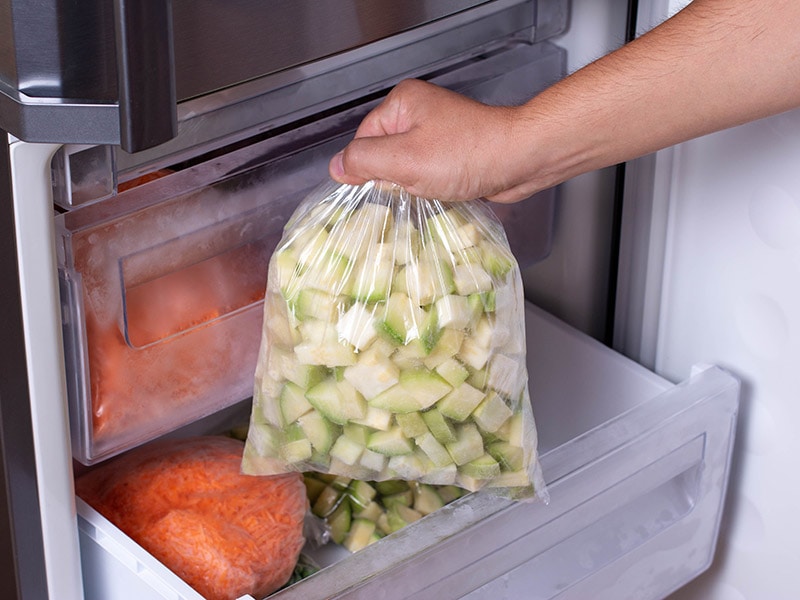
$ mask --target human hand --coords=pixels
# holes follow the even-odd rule
[[[398,184],[415,195],[449,201],[474,199],[481,197],[500,202],[512,202],[528,197],[536,190],[527,185],[521,169],[515,167],[514,155],[525,146],[517,129],[517,110],[512,107],[496,107],[483,104],[451,91],[419,80],[406,80],[397,85],[382,103],[366,116],[358,129],[354,140],[330,161],[330,176],[341,183],[360,184],[370,180],[383,180]]]

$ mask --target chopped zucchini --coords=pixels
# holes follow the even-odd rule
[[[298,418],[297,422],[299,426],[316,451],[321,454],[327,453],[330,449],[338,433],[337,427],[329,421],[319,412],[312,410]]]
[[[405,436],[409,438],[416,438],[426,433],[430,432],[424,420],[419,412],[410,412],[408,413],[397,413],[395,416],[395,420]]]
[[[355,518],[352,523],[350,529],[342,543],[343,546],[352,552],[356,552],[364,548],[369,545],[376,528],[376,523],[372,520],[360,518]]]
[[[483,455],[484,451],[483,441],[476,425],[472,423],[466,423],[457,427],[456,436],[456,440],[446,445],[446,447],[456,465],[461,466]]]
[[[357,463],[364,449],[364,445],[360,444],[345,434],[337,438],[329,452],[330,456],[339,460],[346,465],[351,466]]]
[[[330,377],[307,391],[306,397],[311,405],[332,422],[339,424],[344,424],[353,419],[363,419],[366,415],[367,404],[362,395],[346,381],[337,382],[334,378]]]
[[[425,484],[417,484],[414,489],[414,498],[413,509],[423,515],[429,514],[444,506],[444,502],[438,492],[432,486]]]
[[[431,433],[432,433],[436,440],[443,444],[451,443],[455,442],[457,438],[455,430],[451,423],[435,408],[433,408],[422,413],[422,417]]]
[[[344,341],[351,345],[357,350],[362,350],[366,348],[374,341],[377,336],[377,331],[375,327],[375,318],[372,309],[360,302],[356,302],[340,317],[336,325],[336,330],[339,339]]]
[[[319,517],[325,518],[332,514],[334,510],[341,504],[347,504],[346,502],[340,503],[342,496],[342,491],[332,486],[328,485],[319,495],[311,508],[313,514]],[[348,515],[349,513],[349,504],[348,506]],[[349,529],[349,521],[348,526]]]
[[[484,432],[496,432],[514,413],[508,406],[502,397],[493,390],[490,390],[486,397],[472,413],[472,418]]]
[[[466,420],[484,398],[485,394],[480,390],[471,386],[467,383],[464,383],[453,389],[444,397],[440,401],[437,406],[442,415],[458,422],[462,422]]]
[[[375,431],[369,437],[367,444],[368,449],[387,456],[393,456],[407,454],[413,451],[413,442],[404,436],[402,431],[398,426],[385,431]]]
[[[369,401],[370,405],[397,413],[405,413],[423,410],[430,407],[447,394],[452,388],[444,379],[437,374],[424,368],[401,370],[398,383]]]
[[[385,356],[378,350],[369,349],[361,353],[356,364],[348,367],[344,370],[344,377],[368,400],[377,396],[399,382],[400,370],[395,363]]]
[[[416,442],[419,447],[429,458],[435,467],[444,467],[454,462],[445,446],[436,439],[433,434],[428,431],[416,439]]]
[[[338,544],[342,544],[346,538],[351,527],[352,519],[352,510],[349,502],[340,502],[330,515],[322,514],[317,516],[325,516],[329,526],[332,541]]]
[[[457,360],[453,358],[448,358],[436,367],[435,371],[454,388],[457,387],[466,381],[469,376],[469,372],[466,367]]]
[[[284,384],[279,400],[284,424],[289,424],[293,423],[301,416],[312,410],[312,406],[305,397],[304,389],[289,381]]]

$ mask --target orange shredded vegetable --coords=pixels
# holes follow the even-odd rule
[[[248,594],[261,599],[289,581],[304,543],[303,522],[308,506],[302,475],[297,473],[267,477],[246,476],[239,472],[244,443],[218,435],[184,439],[155,442],[131,451],[80,476],[76,482],[77,494],[209,600],[229,600]]]

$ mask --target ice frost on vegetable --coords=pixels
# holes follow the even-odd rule
[[[261,353],[256,375],[253,410],[243,468],[248,473],[270,474],[287,471],[318,471],[364,480],[402,479],[474,490],[489,486],[514,497],[530,497],[541,482],[535,447],[535,430],[527,389],[522,292],[519,271],[500,224],[485,204],[477,201],[449,205],[413,197],[397,187],[370,183],[360,186],[336,186],[306,200],[296,212],[270,262]]]

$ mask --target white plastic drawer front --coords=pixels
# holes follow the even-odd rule
[[[307,579],[273,596],[277,599],[381,598],[564,599],[606,598],[616,600],[661,598],[706,568],[713,554],[727,479],[738,402],[739,382],[719,368],[709,368],[679,386],[673,385],[530,305],[526,313],[532,395],[551,500],[549,505],[503,501],[483,494],[471,494],[351,556],[341,549],[321,555],[322,559],[346,557]],[[89,507],[79,504],[86,581],[95,581],[110,562],[130,571],[142,591],[136,598],[196,598],[185,586],[176,586],[170,595],[148,578],[160,579],[161,566]],[[117,586],[86,585],[104,600],[131,597]],[[114,537],[126,553],[115,558]]]

